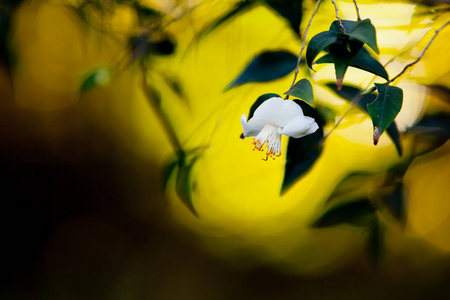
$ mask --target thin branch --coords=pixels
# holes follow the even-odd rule
[[[179,156],[183,151],[182,146],[176,134],[173,126],[169,119],[155,98],[152,89],[148,86],[147,77],[147,69],[144,65],[144,63],[141,63],[143,86],[144,92],[149,103],[156,113],[156,115],[161,123],[161,124],[165,131],[174,150],[176,155]]]
[[[435,32],[433,36],[429,41],[422,51],[418,58],[414,61],[413,62],[408,64],[404,67],[402,71],[393,78],[389,80],[389,83],[393,82],[407,71],[407,69],[408,69],[416,64],[420,61],[431,44],[438,34],[440,30],[441,30],[449,24],[450,24],[450,20],[443,24],[442,26],[435,30]]]
[[[359,12],[359,8],[357,4],[356,0],[353,0],[355,7],[358,21],[361,21],[360,13]]]
[[[314,11],[309,21],[305,30],[305,32],[302,39],[302,44],[300,52],[298,58],[296,69],[294,74],[294,78],[292,83],[289,89],[291,89],[294,85],[297,78],[298,73],[303,51],[305,47],[307,34],[310,27],[313,19],[318,10],[319,7],[322,0],[318,0]],[[285,99],[287,99],[290,97],[287,94]]]
[[[339,24],[344,34],[346,34],[345,28],[344,27],[342,23],[342,19],[339,17],[337,4],[336,4],[335,0],[332,0],[333,6],[334,4],[336,15],[337,20],[338,18]]]

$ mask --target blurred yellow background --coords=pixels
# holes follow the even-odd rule
[[[404,132],[429,113],[449,112],[450,27],[442,30],[419,63],[394,84],[404,89],[404,104],[396,122],[402,134],[404,152],[401,158],[385,133],[376,147],[372,142],[372,123],[368,116],[354,107],[326,140],[322,154],[308,173],[280,197],[286,156],[273,161],[262,161],[263,154],[252,151],[251,141],[238,139],[242,130],[239,119],[262,93],[283,94],[290,86],[294,73],[269,83],[251,83],[223,92],[254,56],[265,49],[299,52],[302,43],[281,16],[262,1],[198,39],[201,30],[234,7],[237,1],[204,0],[192,1],[106,1],[24,0],[19,6],[10,1],[0,5],[3,20],[9,25],[6,43],[10,54],[0,67],[0,150],[5,221],[5,266],[2,299],[307,299],[444,299],[449,296],[450,262],[450,146],[449,142],[414,160],[404,176],[407,220],[404,227],[381,209],[377,213],[383,225],[383,253],[377,265],[372,264],[367,249],[367,230],[347,225],[316,229],[310,226],[328,207],[328,198],[349,174],[367,174],[348,200],[378,192],[384,174],[394,166],[405,164],[430,145]],[[445,3],[430,7],[420,3],[358,1],[362,18],[370,18],[376,27],[382,65],[396,57],[386,68],[392,78],[419,55],[436,30],[450,18],[450,5]],[[174,175],[163,188],[163,169],[177,154],[166,124],[172,126],[177,141],[185,151],[199,149],[189,182],[198,219],[187,209],[176,193]],[[323,86],[334,78],[333,65],[318,66],[313,72],[301,67],[299,77],[312,80],[317,106],[328,108],[339,119],[351,105]],[[132,61],[128,39],[151,32],[150,39],[168,38],[177,45],[173,54],[153,54]],[[331,1],[323,2],[305,40],[327,29],[336,16]],[[373,78],[369,73],[349,68],[344,81],[366,88]],[[144,23],[140,18],[136,6],[161,12],[162,21]],[[353,1],[338,1],[341,18],[355,20]],[[90,73],[103,69],[96,86],[85,92],[79,90]],[[303,0],[302,34],[316,3]],[[282,149],[285,154],[288,140],[282,140]],[[142,87],[144,81],[154,94]],[[324,129],[331,130],[334,119]]]

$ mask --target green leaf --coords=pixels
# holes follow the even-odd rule
[[[284,94],[293,96],[301,99],[305,101],[310,105],[314,105],[314,99],[312,86],[309,80],[304,78],[304,79],[299,80],[290,90],[284,93]]]
[[[80,88],[80,92],[82,93],[86,93],[90,91],[95,88],[105,86],[110,82],[112,76],[112,72],[110,69],[104,68],[98,68],[99,69],[97,69],[90,71],[81,84]]]
[[[364,19],[366,20],[359,21],[355,29],[349,33],[348,34],[349,36],[358,40],[366,44],[371,48],[378,54],[379,54],[379,50],[377,45],[376,32],[376,31],[370,20],[371,19]]]
[[[358,21],[344,20],[342,20],[342,24],[347,34],[355,29],[358,24]],[[341,29],[340,24],[338,20],[335,21],[334,20],[330,26],[330,31],[337,32],[335,33],[343,34],[342,27]]]
[[[364,48],[363,46],[356,55],[351,61],[349,65],[352,67],[358,68],[362,70],[367,71],[371,73],[381,77],[389,81],[389,76],[387,72],[381,63],[370,55],[368,51]],[[315,64],[333,63],[333,59],[331,54],[327,54],[315,61]]]
[[[192,198],[192,193],[191,172],[193,167],[196,161],[199,157],[197,154],[188,160],[185,156],[181,158],[178,163],[179,170],[178,171],[178,176],[177,176],[175,189],[178,196],[184,205],[197,217],[199,217],[195,209]]]
[[[253,82],[269,82],[283,77],[292,72],[296,68],[297,58],[295,55],[287,51],[282,50],[278,51],[266,51],[256,55],[248,65],[244,69],[225,89],[225,91],[243,84]]]
[[[306,53],[306,58],[308,66],[312,69],[312,64],[314,60],[321,51],[322,51],[330,45],[338,41],[338,35],[334,32],[330,31],[326,31],[318,34],[313,37],[308,44],[307,50]]]
[[[376,213],[374,208],[370,202],[365,199],[361,199],[361,200],[343,203],[333,207],[330,209],[312,224],[312,226],[320,228],[334,226],[338,225],[347,224],[355,226],[364,227],[370,226],[374,221],[376,217]]]
[[[406,225],[407,218],[406,209],[406,196],[404,192],[404,186],[403,182],[393,182],[395,183],[387,184],[376,191],[379,192],[378,193],[381,198],[383,204],[389,211],[393,217],[403,225]]]
[[[351,102],[362,92],[359,88],[348,85],[343,85],[341,90],[337,90],[336,84],[331,82],[326,84],[326,86],[333,90],[337,94],[342,97],[346,100]],[[386,132],[394,144],[396,148],[399,155],[402,156],[402,147],[399,133],[395,121],[390,124],[386,130]],[[372,103],[376,99],[376,95],[372,94],[363,94],[357,104],[360,109],[368,113],[367,104]]]
[[[364,20],[358,21],[341,20],[346,32],[346,35],[368,45],[371,48],[378,54],[379,50],[377,46],[376,31],[369,18]],[[339,24],[339,21],[334,21],[330,27],[330,31],[337,32],[335,33],[344,34]]]
[[[369,256],[370,260],[375,268],[378,264],[383,256],[385,248],[384,243],[384,231],[381,225],[378,221],[374,221],[368,228],[367,244],[367,249]]]
[[[162,184],[164,188],[165,189],[166,189],[170,180],[175,172],[175,171],[179,165],[179,161],[177,160],[171,160],[173,161],[165,162],[167,163],[163,166],[162,179]]]
[[[378,95],[376,99],[371,103],[367,105],[368,111],[373,123],[374,131],[373,136],[374,144],[376,145],[381,135],[388,127],[394,120],[397,115],[400,111],[402,106],[403,98],[403,92],[401,88],[390,86],[387,84],[380,84],[374,83],[377,89]]]
[[[295,138],[289,138],[287,150],[285,170],[284,177],[281,190],[281,194],[285,193],[295,182],[305,175],[307,171],[311,168],[319,157],[322,151],[323,127],[324,121],[320,115],[310,106],[306,102],[298,100],[292,100],[301,106],[305,116],[313,117],[319,126],[318,130],[312,134],[297,139]]]
[[[386,70],[382,64],[377,60],[371,56],[367,50],[364,47],[360,49],[360,50],[350,63],[350,66],[354,67],[370,72],[387,80],[388,81],[389,80],[389,76]]]
[[[407,130],[405,134],[414,135],[414,139],[416,143],[422,146],[416,150],[415,156],[423,155],[440,147],[446,143],[450,138],[450,113],[446,112],[440,112],[435,114],[430,115],[426,115],[416,124],[412,127]]]
[[[336,43],[329,45],[329,51],[333,59],[334,64],[335,68],[336,78],[336,82],[339,90],[342,86],[344,77],[350,63],[361,49],[364,44],[358,41],[339,39]]]
[[[302,0],[262,0],[266,3],[280,15],[287,20],[290,26],[297,35],[300,36],[300,26],[303,14],[303,9]]]

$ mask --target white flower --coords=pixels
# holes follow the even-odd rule
[[[272,97],[261,104],[255,111],[252,118],[247,121],[246,113],[241,116],[241,122],[243,129],[243,137],[250,137],[255,136],[253,143],[256,149],[260,151],[267,149],[266,160],[270,157],[274,158],[281,156],[281,134],[295,138],[299,138],[314,133],[319,127],[313,118],[305,116],[300,106],[293,101],[289,100],[284,100],[279,97]]]

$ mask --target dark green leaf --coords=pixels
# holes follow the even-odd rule
[[[381,198],[383,204],[389,211],[394,218],[402,224],[405,225],[407,220],[406,209],[405,204],[406,206],[406,196],[404,192],[404,186],[403,182],[396,182],[384,186],[377,190],[378,193]]]
[[[326,202],[334,202],[343,200],[347,201],[355,199],[367,198],[373,188],[374,185],[382,185],[383,175],[378,174],[366,172],[355,172],[349,174],[342,179],[336,186],[332,193],[329,197]]]
[[[368,52],[363,46],[360,50],[352,60],[350,63],[350,66],[353,67],[370,72],[387,80],[390,80],[387,72],[381,63],[380,63],[368,53]],[[327,54],[315,61],[315,64],[333,63],[333,59],[331,54]]]
[[[334,62],[336,77],[336,81],[338,89],[342,87],[344,77],[350,63],[354,58],[360,50],[363,45],[364,44],[358,41],[339,39],[336,43],[329,45],[329,50]]]
[[[333,207],[324,214],[311,225],[314,227],[320,227],[318,228],[334,226],[344,224],[349,224],[355,226],[366,227],[373,223],[373,222],[376,217],[376,213],[374,208],[370,202],[365,199],[360,199],[362,200],[349,202],[342,204]]]
[[[265,2],[273,9],[279,14],[287,20],[290,26],[297,35],[300,36],[300,26],[302,18],[303,13],[302,0],[262,0]]]
[[[445,112],[441,112],[431,115],[426,115],[415,125],[407,130],[406,134],[410,135],[414,135],[414,140],[416,144],[420,144],[421,148],[417,147],[416,151],[418,151],[413,155],[418,156],[423,155],[440,147],[446,143],[450,138],[450,114]]]
[[[374,221],[368,228],[367,247],[368,254],[371,261],[374,267],[377,267],[380,260],[383,256],[384,252],[384,234],[383,229],[378,221]]]
[[[369,18],[364,20],[360,21],[357,22],[359,23],[354,30],[347,34],[349,35],[349,36],[358,40],[366,44],[371,48],[378,54],[379,54],[379,50],[377,45],[376,32],[376,31]]]
[[[319,127],[317,131],[312,134],[297,139],[295,138],[289,138],[287,150],[285,170],[281,191],[281,195],[285,192],[311,168],[322,152],[322,147],[323,129],[324,121],[320,115],[310,106],[305,102],[298,100],[291,100],[296,102],[303,109],[304,115],[314,118]]]
[[[330,31],[326,31],[318,34],[313,37],[308,44],[307,50],[306,53],[306,58],[308,66],[312,69],[312,64],[314,60],[321,51],[322,51],[330,45],[338,41],[338,35],[334,32]]]
[[[266,51],[256,55],[248,65],[244,69],[225,89],[226,90],[251,82],[267,82],[281,78],[292,72],[296,68],[297,60],[297,56],[287,51],[281,50],[279,51]]]
[[[358,24],[358,21],[342,20],[342,24],[347,34],[355,29]],[[343,34],[342,27],[341,29],[340,24],[338,20],[335,21],[334,20],[330,26],[330,31],[337,32],[335,33]]]
[[[371,48],[377,53],[379,52],[377,45],[376,35],[376,31],[369,18],[361,21],[355,21],[341,20],[346,32],[346,35],[368,45]],[[344,34],[339,24],[339,21],[334,21],[330,26],[330,30],[337,33]]]
[[[133,6],[137,14],[138,19],[140,24],[145,26],[149,24],[150,22],[154,22],[161,19],[163,17],[163,13],[160,12],[149,7],[142,5],[141,4],[137,2],[133,2]]]
[[[377,144],[379,139],[381,135],[388,127],[394,120],[397,115],[401,109],[403,100],[403,92],[401,88],[390,86],[387,84],[379,84],[375,83],[378,93],[377,98],[371,103],[367,105],[368,111],[373,123],[374,129],[373,139],[375,145]]]
[[[112,71],[106,68],[100,68],[90,72],[87,76],[83,81],[80,87],[80,91],[81,93],[85,93],[90,91],[95,88],[103,86],[105,86],[110,82],[112,75]]]
[[[442,139],[442,141],[447,141],[450,137],[450,113],[444,112],[438,112],[440,113],[430,115],[426,115],[416,124],[407,130],[407,133],[413,134],[433,136]]]
[[[284,93],[284,94],[293,96],[301,99],[305,101],[311,105],[314,105],[314,99],[312,86],[309,80],[304,78],[299,81],[288,91]]]
[[[179,165],[179,161],[178,160],[175,160],[168,162],[164,165],[163,169],[162,178],[162,184],[165,190],[167,187],[170,179],[174,173],[176,169]]]
[[[228,12],[220,17],[210,24],[205,27],[205,29],[203,29],[199,35],[196,40],[198,40],[207,35],[228,21],[248,10],[254,6],[257,2],[258,1],[252,0],[244,0],[236,3],[232,9]]]
[[[351,102],[362,92],[359,88],[348,85],[343,85],[342,90],[337,90],[336,84],[332,83],[327,83],[326,86],[333,90],[337,94],[347,100]],[[394,144],[396,148],[399,155],[402,156],[402,147],[400,137],[395,121],[390,124],[386,130],[386,132]],[[357,104],[359,108],[368,113],[367,104],[372,103],[376,99],[376,95],[372,94],[365,94],[360,96],[361,97]]]
[[[350,63],[350,66],[354,67],[370,72],[387,80],[388,81],[389,80],[389,76],[387,72],[381,63],[370,55],[368,51],[363,47],[360,50]]]

